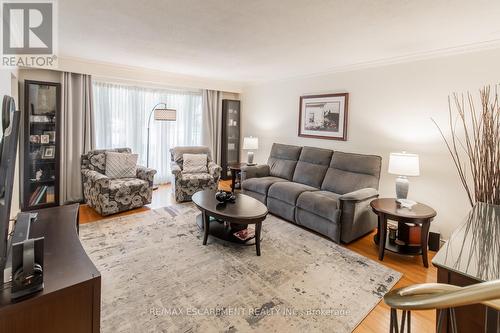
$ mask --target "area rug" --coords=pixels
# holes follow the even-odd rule
[[[270,215],[263,223],[262,255],[257,258],[254,246],[241,246],[209,237],[208,245],[202,246],[202,234],[194,221],[198,211],[192,203],[174,205],[141,213],[80,225],[80,237],[85,249],[102,275],[101,332],[110,332],[351,332],[400,278],[401,274],[304,229]]]

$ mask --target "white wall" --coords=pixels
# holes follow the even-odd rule
[[[460,224],[470,207],[466,196],[441,137],[431,121],[432,116],[447,130],[448,108],[447,100],[449,93],[470,91],[476,93],[484,84],[494,84],[500,82],[500,49],[480,52],[348,72],[336,73],[271,82],[244,88],[242,95],[242,136],[254,135],[259,138],[260,149],[256,154],[256,162],[261,163],[266,161],[273,142],[320,147],[350,152],[377,154],[383,157],[380,191],[382,196],[395,197],[394,176],[387,173],[388,153],[404,150],[419,154],[421,163],[421,177],[412,177],[409,198],[428,204],[436,209],[438,214],[431,228],[442,233],[445,238]],[[297,134],[300,95],[322,92],[349,92],[349,102],[348,142],[317,139],[300,138]],[[246,159],[246,154],[242,154],[242,159]]]

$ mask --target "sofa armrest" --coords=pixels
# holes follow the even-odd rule
[[[378,197],[378,191],[372,188],[364,188],[351,192],[350,192],[340,196],[339,199],[345,201],[356,201],[354,202],[362,201]]]
[[[172,162],[171,165],[171,172],[174,176],[176,179],[180,175],[182,171],[180,167],[176,162]]]
[[[85,169],[86,170],[81,170],[82,178],[83,182],[89,182],[92,184],[98,184],[103,188],[109,188],[110,180],[110,178],[105,175],[93,170]]]
[[[241,169],[241,181],[252,178],[265,177],[270,175],[270,166],[266,164],[261,164],[263,165],[247,166],[243,166]]]
[[[374,230],[377,226],[377,216],[372,210],[370,204],[372,200],[378,197],[378,191],[371,188],[366,188],[347,193],[339,197],[340,207],[340,234],[341,242],[348,243]]]
[[[212,161],[208,163],[208,170],[216,182],[219,180],[221,173],[222,168],[214,162]]]
[[[148,168],[141,166],[137,166],[136,177],[143,180],[148,181],[151,187],[153,185],[154,177],[157,172],[156,170]]]

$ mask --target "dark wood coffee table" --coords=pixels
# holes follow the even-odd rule
[[[234,232],[244,229],[250,224],[255,224],[255,243],[257,256],[260,256],[260,252],[261,232],[262,222],[266,217],[268,213],[267,207],[259,201],[251,197],[244,194],[236,194],[236,201],[233,203],[220,204],[215,197],[215,191],[211,190],[198,191],[192,196],[192,200],[202,213],[197,220],[198,225],[201,224],[204,231],[203,245],[207,245],[208,235],[210,234],[219,238],[236,243],[242,244],[246,244],[248,240],[244,241],[234,236]]]

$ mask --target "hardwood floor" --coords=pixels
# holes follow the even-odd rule
[[[387,251],[383,261],[378,261],[378,248],[373,242],[373,238],[374,232],[350,244],[344,246],[364,256],[402,273],[404,277],[394,286],[397,288],[417,283],[436,282],[437,272],[436,268],[431,265],[427,268],[423,267],[421,256],[412,257],[400,256]],[[361,323],[354,332],[360,333],[365,332],[389,332],[390,310],[382,300],[369,314]],[[161,185],[158,190],[154,191],[152,203],[146,207],[140,208],[135,210],[114,215],[106,218],[113,218],[117,216],[123,216],[170,205],[175,201],[172,194],[170,185]],[[417,332],[435,332],[435,311],[412,311],[412,331]],[[80,224],[89,223],[104,219],[92,209],[86,205],[80,205]],[[230,190],[230,181],[221,181],[220,187],[226,190]],[[429,250],[429,260],[432,260],[435,253]]]

